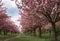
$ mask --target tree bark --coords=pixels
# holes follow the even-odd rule
[[[0,29],[0,33],[1,35],[1,31]]]
[[[39,37],[42,37],[41,33],[42,35],[41,28],[42,27],[39,27]]]
[[[34,36],[36,36],[36,31],[35,27],[33,32]]]
[[[51,34],[51,40],[53,41],[57,41],[57,34],[56,27],[55,23],[52,23],[52,27]]]
[[[7,35],[7,31],[5,29],[4,31],[4,35]]]

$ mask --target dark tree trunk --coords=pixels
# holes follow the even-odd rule
[[[36,29],[34,27],[33,33],[35,37],[36,35]]]
[[[51,36],[52,41],[57,41],[57,34],[56,27],[55,23],[52,23],[52,27]]]
[[[12,30],[11,32],[10,30],[11,36],[13,34]]]
[[[1,31],[0,29],[0,33],[1,35]]]
[[[42,35],[41,28],[42,27],[39,27],[39,37],[42,37],[41,33]]]
[[[7,35],[7,31],[5,29],[4,31],[4,35]]]

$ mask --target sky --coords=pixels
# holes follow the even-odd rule
[[[19,13],[19,11],[15,4],[15,2],[10,0],[2,0],[4,4],[5,7],[7,7],[7,12],[10,17],[11,15],[12,22],[13,20],[18,27],[20,25],[18,21],[17,21],[19,18],[20,17],[18,13]]]

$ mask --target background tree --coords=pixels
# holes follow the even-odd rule
[[[11,19],[11,17],[7,15],[6,9],[8,8],[4,7],[2,0],[0,0],[0,34],[2,30],[3,33],[4,31],[4,35],[8,33],[7,32],[12,30],[12,32],[21,32],[17,29],[19,29],[17,25],[15,25]]]
[[[1,24],[0,29],[2,26],[3,25],[5,25],[4,22],[8,17],[6,13],[6,7],[3,6],[2,0],[0,0],[0,26]],[[1,28],[0,30],[1,32]],[[3,27],[3,28],[4,28],[5,27]],[[4,32],[5,34],[5,31]]]

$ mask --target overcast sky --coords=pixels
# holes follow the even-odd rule
[[[19,26],[19,22],[17,21],[19,17],[19,13],[18,15],[19,11],[16,6],[14,2],[9,0],[3,0],[5,7],[7,7],[7,11],[8,15],[9,15],[13,17],[11,18],[15,23],[15,24]]]

